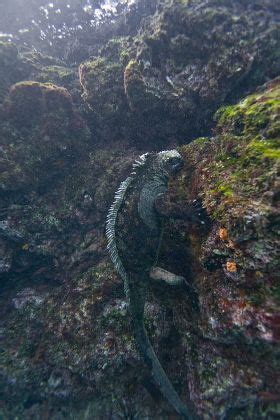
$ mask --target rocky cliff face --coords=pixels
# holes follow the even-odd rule
[[[280,65],[278,47],[279,42],[278,9],[273,2],[248,2],[227,0],[218,2],[214,1],[167,1],[162,4],[154,15],[144,21],[141,29],[136,37],[126,37],[113,39],[101,49],[99,56],[89,60],[80,67],[81,81],[85,91],[84,96],[91,109],[91,114],[95,122],[95,129],[105,142],[121,137],[145,149],[149,147],[166,147],[173,143],[183,143],[203,134],[211,127],[213,113],[225,102],[236,100],[267,80],[278,75]],[[109,136],[104,126],[111,131]],[[123,77],[125,81],[125,92],[123,88]],[[114,118],[118,119],[117,125]]]
[[[159,259],[162,266],[186,277],[193,286],[195,295],[180,287],[171,291],[165,286],[154,286],[149,294],[146,310],[146,325],[157,354],[183,400],[191,403],[201,418],[276,418],[279,413],[279,286],[277,282],[279,212],[279,97],[279,34],[277,27],[279,8],[274,1],[244,3],[240,1],[173,1],[161,2],[155,14],[144,20],[137,35],[112,39],[101,48],[99,55],[81,64],[79,69],[68,67],[59,60],[32,52],[19,52],[13,44],[0,43],[0,203],[0,418],[85,418],[175,418],[174,413],[158,392],[139,356],[131,335],[128,312],[121,283],[108,259],[104,235],[104,221],[116,188],[126,176],[135,157],[145,151],[177,146],[186,160],[180,177],[170,184],[167,205],[183,216],[180,221],[170,220],[166,225]],[[199,219],[188,223],[184,218],[185,208],[195,200],[201,208]]]
[[[279,134],[277,127],[279,115],[279,80],[275,80],[242,101],[238,105],[220,109],[216,115],[217,123],[214,137],[198,139],[182,148],[186,161],[186,168],[181,180],[180,190],[175,195],[180,206],[191,199],[200,199],[207,215],[205,221],[206,231],[194,230],[188,233],[195,283],[200,302],[200,311],[198,325],[201,334],[194,354],[189,356],[192,361],[190,380],[193,398],[206,417],[209,411],[217,416],[236,417],[239,408],[245,417],[272,417],[273,410],[267,401],[276,398],[279,387],[277,376],[273,373],[277,368],[279,337],[279,305],[277,272],[279,263],[279,247],[277,230],[279,226],[278,192]]]

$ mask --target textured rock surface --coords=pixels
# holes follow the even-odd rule
[[[214,138],[201,138],[182,148],[186,161],[186,167],[177,201],[184,207],[184,200],[199,199],[209,218],[205,222],[207,230],[204,235],[196,231],[191,232],[190,239],[193,258],[192,262],[196,288],[200,301],[199,331],[210,339],[198,345],[192,359],[193,367],[191,377],[192,395],[204,416],[210,411],[222,416],[236,416],[239,409],[246,418],[266,416],[270,417],[277,408],[272,402],[278,393],[279,383],[276,375],[279,353],[279,301],[277,273],[279,269],[279,142],[280,80],[276,80],[235,106],[222,109],[217,113],[217,126]]]
[[[165,228],[164,245],[160,255],[161,265],[187,277],[193,284],[199,299],[198,309],[189,298],[187,289],[178,288],[172,292],[165,286],[154,287],[149,298],[146,313],[146,324],[157,352],[184,400],[191,398],[199,414],[205,418],[239,415],[243,418],[257,418],[276,415],[278,384],[277,379],[279,328],[279,302],[275,275],[277,259],[275,252],[277,220],[275,187],[278,129],[279,84],[277,80],[237,105],[219,110],[215,138],[203,138],[181,148],[187,162],[182,177],[170,187],[170,204],[183,214],[185,206],[195,199],[201,199],[205,213],[200,224],[195,223],[191,227],[183,221],[171,222]],[[121,283],[104,257],[104,240],[99,228],[114,189],[102,198],[100,191],[108,189],[111,175],[115,178],[123,164],[117,153],[103,151],[92,164],[99,181],[95,195],[71,212],[76,213],[75,226],[69,225],[69,218],[64,220],[71,235],[68,239],[65,231],[57,225],[58,232],[51,230],[43,232],[48,239],[46,247],[55,254],[57,267],[49,273],[43,263],[35,270],[13,272],[14,280],[4,281],[1,309],[1,385],[3,393],[10,396],[2,410],[2,416],[15,415],[29,417],[46,413],[53,418],[67,417],[70,408],[74,419],[92,412],[97,418],[128,415],[152,418],[167,415],[170,409],[157,392],[140,360],[131,337],[128,316]],[[37,241],[41,239],[41,225],[32,226],[30,217],[22,220],[9,217],[20,228],[35,229]],[[50,207],[50,194],[42,195]],[[58,205],[56,223],[60,222]],[[21,253],[29,250],[22,245]]]
[[[63,62],[58,59],[48,56],[42,54],[34,51],[24,49],[20,52],[15,44],[8,42],[0,41],[0,73],[1,77],[0,84],[0,103],[1,105],[6,96],[10,87],[15,83],[24,80],[36,81],[46,83],[52,83],[66,88],[71,92],[73,99],[81,102],[80,95],[80,86],[78,80],[78,73],[77,69],[67,67]]]
[[[0,162],[1,172],[0,176],[1,218],[2,222],[1,238],[9,249],[9,253],[16,254],[17,258],[9,258],[9,270],[4,267],[4,272],[12,270],[26,270],[30,269],[30,264],[40,268],[40,257],[47,258],[45,264],[50,264],[49,259],[50,255],[55,256],[55,252],[51,245],[55,238],[60,241],[61,233],[77,220],[77,216],[73,207],[73,203],[82,202],[85,193],[79,189],[82,185],[90,191],[85,185],[88,181],[90,174],[79,167],[82,158],[85,167],[90,165],[90,161],[88,149],[89,131],[84,121],[74,108],[71,97],[65,89],[49,84],[43,84],[28,81],[18,83],[11,88],[10,93],[6,98],[3,108],[3,117],[0,129],[1,148],[0,155]]]
[[[163,1],[156,14],[143,21],[138,36],[116,38],[105,44],[98,55],[80,66],[80,87],[76,69],[69,68],[59,60],[28,51],[19,52],[12,44],[0,43],[0,290],[0,418],[38,419],[139,418],[176,418],[152,382],[148,371],[140,359],[132,338],[122,285],[108,260],[104,235],[104,221],[116,188],[129,172],[132,162],[140,152],[179,144],[186,163],[180,178],[171,183],[167,204],[182,219],[166,223],[159,263],[162,267],[185,276],[196,292],[190,296],[188,288],[157,285],[151,288],[146,309],[146,326],[157,354],[183,400],[191,400],[201,418],[273,419],[279,417],[279,286],[277,282],[279,211],[279,109],[280,83],[278,78],[255,90],[261,84],[279,73],[276,26],[279,8],[275,1],[252,1],[249,6],[240,1]],[[201,208],[200,218],[187,223],[185,209],[194,199]],[[205,135],[186,145],[198,133]],[[215,128],[209,136],[210,125]]]
[[[137,36],[115,39],[102,48],[98,57],[91,60],[81,66],[81,78],[85,93],[84,98],[89,105],[91,117],[98,121],[99,135],[104,130],[103,141],[107,142],[121,138],[143,147],[165,147],[171,144],[193,139],[196,136],[207,133],[212,122],[212,115],[224,102],[233,101],[254,89],[265,81],[278,75],[280,66],[279,55],[279,8],[273,0],[264,3],[256,0],[249,2],[224,0],[218,1],[164,1],[154,15],[144,21]],[[103,122],[107,116],[106,129]],[[110,135],[106,132],[109,123]],[[114,118],[118,118],[117,127]]]

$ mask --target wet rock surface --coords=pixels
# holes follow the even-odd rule
[[[81,79],[85,94],[84,99],[89,106],[91,118],[104,129],[103,143],[121,137],[143,148],[161,148],[179,142],[184,143],[207,133],[212,125],[212,115],[224,102],[235,101],[269,79],[278,76],[280,64],[279,59],[279,10],[274,1],[263,3],[256,1],[247,3],[227,0],[221,2],[211,1],[164,1],[154,15],[145,19],[136,37],[120,37],[112,40],[100,50],[99,56],[88,61],[80,66]],[[119,119],[117,126],[112,117]],[[109,124],[110,135],[106,132]],[[104,118],[107,124],[104,128]]]
[[[171,290],[167,285],[152,285],[147,301],[145,323],[156,352],[183,401],[192,404],[200,418],[276,418],[279,414],[279,286],[277,282],[279,213],[279,78],[279,59],[277,23],[279,9],[275,2],[207,1],[193,2],[165,1],[151,17],[144,19],[137,35],[115,38],[103,46],[98,55],[80,65],[80,83],[77,69],[51,57],[18,49],[12,44],[0,42],[0,117],[0,417],[28,419],[145,418],[176,418],[170,406],[162,399],[138,353],[131,333],[130,320],[121,282],[108,259],[104,234],[105,217],[118,185],[129,174],[132,163],[139,153],[178,145],[186,163],[179,179],[172,181],[165,206],[177,217],[166,221],[159,261],[161,267],[186,278],[187,283]],[[188,142],[201,134],[205,136]]]
[[[266,398],[274,399],[280,386],[273,372],[278,367],[279,347],[279,305],[277,273],[279,265],[279,241],[277,231],[279,227],[278,188],[279,132],[277,128],[279,112],[279,79],[268,84],[253,95],[248,97],[235,106],[221,109],[216,116],[217,126],[214,137],[199,139],[182,148],[186,161],[186,168],[180,186],[181,205],[193,199],[201,200],[202,206],[210,219],[201,219],[207,229],[203,236],[201,229],[191,232],[190,239],[193,252],[192,264],[195,275],[195,286],[200,302],[200,314],[199,329],[206,340],[198,347],[193,360],[195,367],[192,374],[193,396],[205,416],[216,410],[218,416],[236,416],[239,409],[243,416],[258,418],[262,416],[270,418],[277,406],[270,405]],[[197,376],[197,359],[201,364],[201,373]],[[212,353],[209,359],[204,355],[207,347]]]

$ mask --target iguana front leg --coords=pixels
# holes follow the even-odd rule
[[[171,203],[168,196],[165,192],[157,195],[157,197],[154,203],[155,210],[161,219],[166,219],[181,220],[191,225],[204,225],[206,222],[206,216],[205,211],[197,200],[195,200],[190,204],[184,204],[184,205],[172,202]]]

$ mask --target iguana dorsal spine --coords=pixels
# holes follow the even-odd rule
[[[126,193],[129,187],[133,181],[139,171],[146,163],[148,153],[147,153],[140,156],[139,159],[134,162],[133,166],[133,170],[130,175],[121,183],[118,189],[115,194],[114,200],[109,210],[106,221],[106,236],[108,241],[107,246],[111,259],[116,270],[124,282],[124,288],[127,299],[128,297],[128,283],[127,274],[123,266],[123,264],[118,254],[116,242],[116,234],[115,229],[118,212],[124,201]]]

